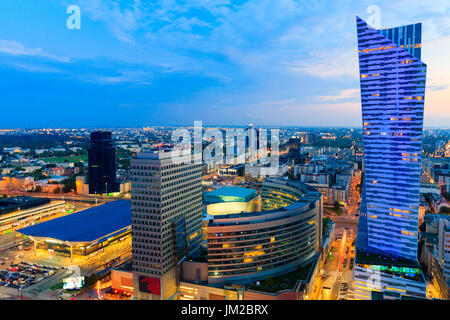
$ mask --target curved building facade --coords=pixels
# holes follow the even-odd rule
[[[322,218],[322,204],[321,195],[315,189],[296,181],[273,179],[268,179],[264,182],[261,198],[263,207],[271,209],[257,212],[252,212],[214,216],[209,220],[207,228],[208,256],[208,283],[248,282],[260,280],[294,270],[294,269],[311,261],[319,251],[321,238]]]

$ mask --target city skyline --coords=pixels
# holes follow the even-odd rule
[[[104,1],[51,2],[38,6],[23,1],[22,6],[13,6],[13,1],[4,1],[0,6],[1,26],[4,31],[0,39],[0,48],[4,114],[1,128],[35,127],[134,127],[148,125],[188,125],[195,120],[203,120],[206,125],[245,125],[252,122],[259,126],[310,126],[361,127],[358,69],[355,57],[355,32],[351,22],[356,13],[366,19],[372,16],[367,10],[372,4],[379,7],[382,27],[422,21],[426,50],[422,53],[429,66],[426,107],[424,127],[445,127],[450,119],[444,108],[450,96],[448,76],[450,67],[446,60],[445,51],[450,45],[448,13],[450,5],[441,1],[429,7],[418,1],[399,1],[392,3],[385,1],[347,1],[338,5],[304,1],[261,1],[217,2],[201,1],[183,5],[176,2],[166,4],[157,2],[152,8],[139,1],[128,1],[117,7]],[[78,5],[81,10],[81,30],[68,30],[66,24],[69,15],[66,10],[69,5]],[[13,117],[21,109],[21,117]]]

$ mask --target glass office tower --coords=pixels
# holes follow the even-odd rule
[[[377,31],[357,16],[357,26],[364,147],[364,165],[365,169],[357,243],[357,256],[355,264],[355,283],[365,278],[363,269],[380,272],[389,278],[391,285],[398,278],[398,285],[384,286],[382,282],[375,291],[382,295],[391,289],[393,297],[408,296],[422,297],[423,286],[414,282],[422,282],[423,278],[417,262],[418,218],[421,165],[422,136],[426,71],[426,66],[421,60],[421,35],[422,27],[421,23]],[[412,281],[409,288],[404,287],[408,279]],[[362,296],[368,297],[368,290]]]
[[[88,149],[88,163],[89,185],[89,193],[94,194],[111,193],[120,191],[120,186],[116,179],[116,158],[115,149],[113,145],[111,132],[101,131],[95,131],[91,133],[90,145]]]

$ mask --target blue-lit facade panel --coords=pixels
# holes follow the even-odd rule
[[[415,24],[393,28],[380,30],[380,33],[418,59],[421,60],[421,53],[422,31],[422,24],[420,23]]]
[[[361,211],[361,219],[364,219],[364,238],[365,246],[390,255],[413,260],[417,260],[418,219],[423,120],[426,72],[426,66],[421,60],[421,24],[417,24],[383,30],[375,30],[357,16],[357,27],[363,128],[364,134],[364,161],[365,171],[363,200],[365,212]]]

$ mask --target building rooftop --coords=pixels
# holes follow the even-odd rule
[[[129,260],[113,268],[115,270],[126,272],[131,272],[132,270],[132,264],[131,260]]]
[[[12,212],[21,209],[23,210],[47,204],[51,202],[49,198],[40,198],[25,196],[19,196],[17,197],[13,197],[2,199],[0,201],[0,215]]]
[[[131,202],[127,200],[118,200],[94,207],[55,219],[40,223],[39,224],[18,230],[18,232],[28,236],[39,238],[49,238],[62,241],[71,242],[92,242],[96,240],[100,240],[107,236],[112,236],[118,234],[122,230],[131,226]]]
[[[424,221],[427,223],[436,223],[443,219],[446,220],[450,221],[450,217],[449,215],[441,214],[426,214],[424,217]]]
[[[277,276],[260,281],[258,286],[255,281],[248,289],[253,291],[257,291],[274,294],[282,290],[294,290],[299,282],[300,281],[305,281],[309,277],[313,267],[314,267],[314,262],[311,262],[306,265],[298,267],[293,271]]]
[[[256,190],[239,187],[224,187],[205,194],[204,197],[204,201],[208,203],[233,202],[247,202],[251,200],[258,195],[257,194]]]

